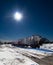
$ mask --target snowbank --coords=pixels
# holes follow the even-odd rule
[[[44,45],[40,46],[40,48],[45,49],[52,50],[53,52],[53,44],[42,44]]]

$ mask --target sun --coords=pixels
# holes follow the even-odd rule
[[[17,12],[15,12],[14,17],[15,20],[20,21],[22,18],[23,17],[21,13]]]

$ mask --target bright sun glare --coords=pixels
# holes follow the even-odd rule
[[[17,12],[14,14],[14,19],[18,21],[20,21],[22,18],[23,17],[21,13]]]

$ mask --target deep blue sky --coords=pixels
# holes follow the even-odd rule
[[[0,39],[9,40],[16,40],[20,38],[22,38],[33,35],[33,34],[37,34],[47,38],[51,40],[53,40],[53,0],[0,0]],[[17,22],[17,21],[12,18],[14,17],[12,17],[15,12],[18,12],[16,11],[23,13],[23,19],[19,22]]]

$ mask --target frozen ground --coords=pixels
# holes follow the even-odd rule
[[[51,56],[53,53],[53,52],[46,52],[38,50],[31,49],[27,49],[15,47],[7,44],[8,45],[4,45],[0,46],[0,65],[40,65],[33,60],[30,58],[32,57],[36,58],[41,59],[47,56]]]

